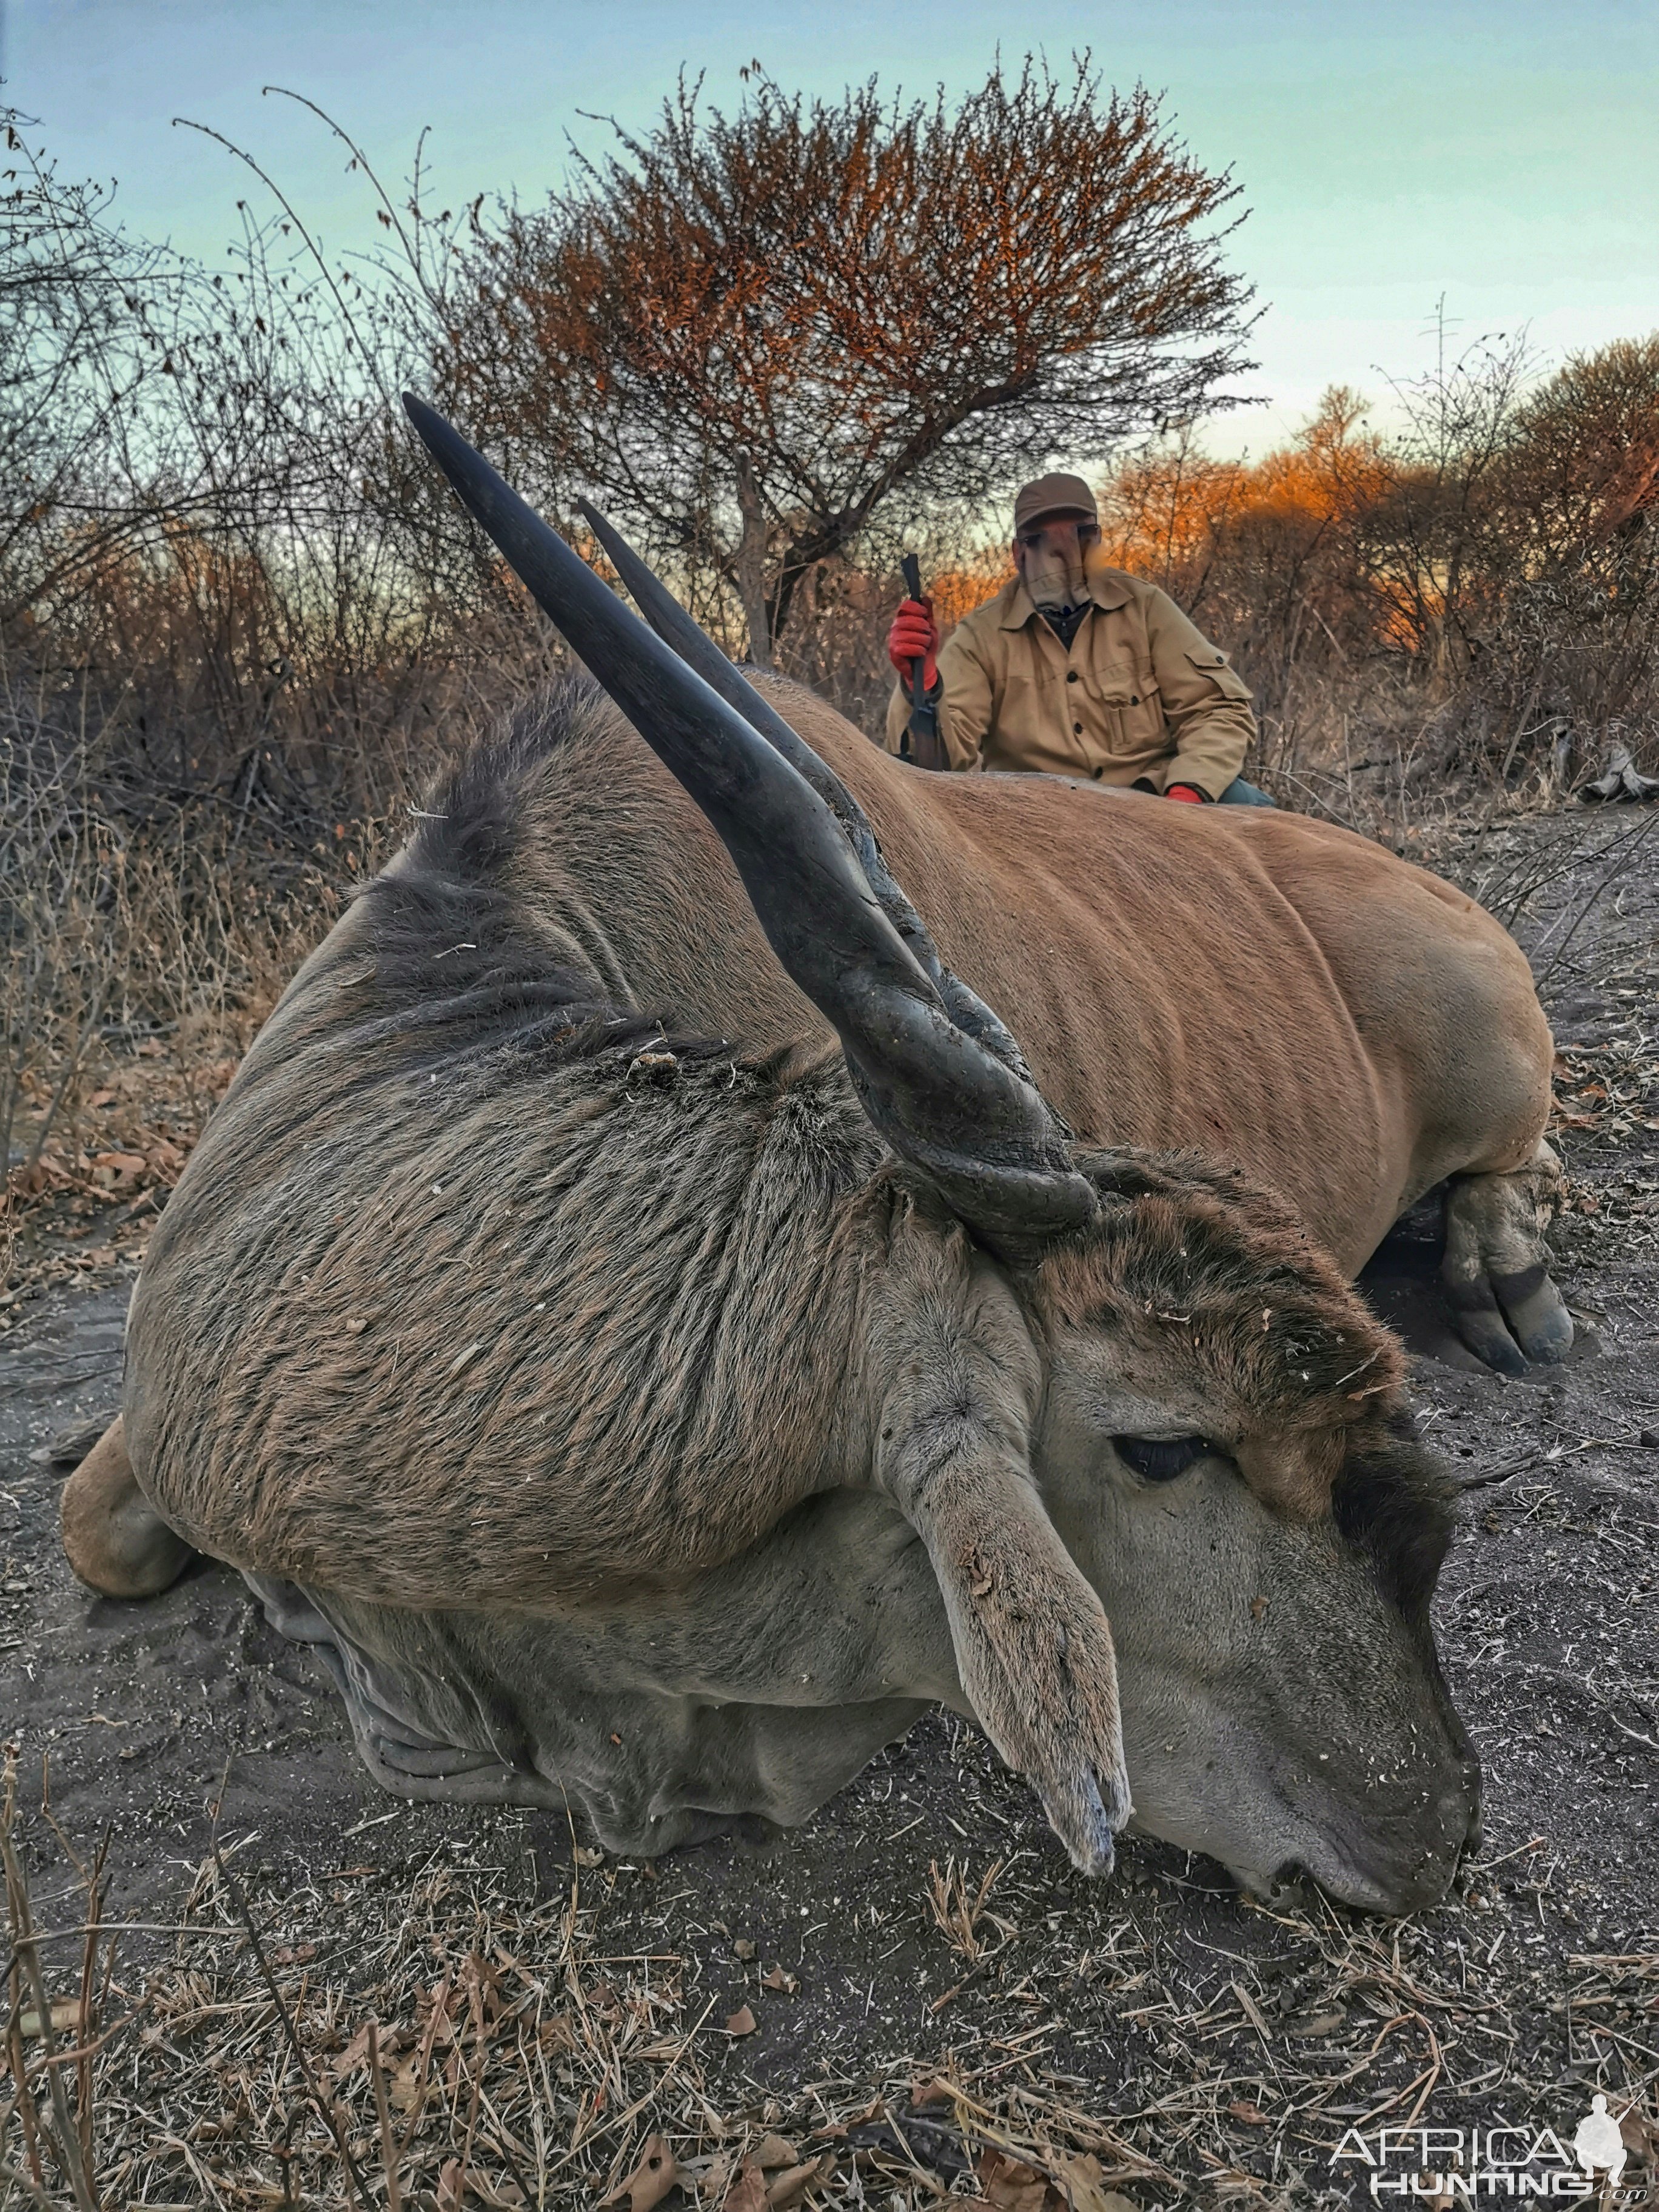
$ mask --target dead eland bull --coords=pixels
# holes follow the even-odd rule
[[[242,1570],[276,1622],[331,1664],[369,1771],[403,1795],[583,1808],[607,1846],[650,1854],[748,1819],[799,1823],[935,1699],[976,1716],[1083,1869],[1104,1871],[1127,1815],[1261,1888],[1296,1865],[1342,1900],[1397,1912],[1438,1898],[1476,1819],[1479,1771],[1438,1670],[1427,1609],[1449,1528],[1446,1486],[1409,1429],[1398,1348],[1346,1282],[1405,1206],[1449,1177],[1448,1275],[1469,1341],[1497,1365],[1560,1356],[1571,1335],[1540,1241],[1550,1041],[1522,957],[1464,896],[1350,834],[1282,812],[1170,808],[1046,779],[926,776],[878,751],[822,702],[785,684],[755,691],[594,517],[655,635],[428,409],[414,422],[466,502],[611,698],[572,684],[453,773],[410,842],[309,958],[251,1051],[155,1233],[131,1308],[124,1417],[67,1486],[65,1547],[88,1583],[120,1595],[162,1588],[196,1547]]]

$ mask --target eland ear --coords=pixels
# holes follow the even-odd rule
[[[1063,1127],[1025,1073],[956,1021],[939,982],[878,897],[837,809],[794,761],[801,739],[783,747],[679,656],[626,609],[615,594],[433,409],[405,394],[409,418],[462,499],[551,621],[711,822],[738,872],[758,921],[785,969],[836,1028],[864,1110],[895,1151],[931,1176],[959,1217],[993,1243],[1024,1249],[1085,1224],[1095,1212],[1094,1190],[1071,1163]]]
[[[908,1498],[905,1514],[925,1543],[942,1593],[963,1689],[994,1747],[1037,1790],[1051,1825],[1080,1870],[1103,1876],[1114,1864],[1114,1837],[1133,1812],[1123,1748],[1115,1647],[1101,1600],[1066,1550],[1030,1483],[993,1452],[972,1455]]]
[[[997,1283],[934,1194],[915,1194],[895,1208],[889,1231],[890,1287],[877,1330],[882,1378],[873,1416],[875,1480],[923,1540],[944,1604],[965,1699],[1002,1756],[1030,1780],[1075,1864],[1091,1874],[1110,1871],[1114,1835],[1132,1811],[1122,1744],[1115,1647],[1103,1602],[1059,1534],[1034,1477],[1032,1424],[1042,1393],[1042,1364],[1019,1299],[1009,1285]]]

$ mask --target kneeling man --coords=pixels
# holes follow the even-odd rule
[[[1219,653],[1161,589],[1103,564],[1095,499],[1082,477],[1055,472],[1023,487],[1016,501],[1012,554],[1017,574],[994,599],[959,623],[942,646],[929,601],[906,599],[890,630],[889,654],[900,678],[886,717],[888,750],[910,756],[914,671],[920,660],[945,757],[933,765],[1083,776],[1189,803],[1273,804],[1238,774],[1256,729],[1248,690]]]

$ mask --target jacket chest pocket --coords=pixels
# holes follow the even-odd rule
[[[1106,744],[1114,753],[1140,756],[1161,748],[1164,742],[1164,714],[1156,678],[1150,666],[1138,667],[1132,659],[1118,659],[1083,672],[1082,680],[1097,710]]]

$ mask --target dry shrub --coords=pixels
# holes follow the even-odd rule
[[[1255,462],[1218,463],[1188,434],[1127,462],[1107,484],[1102,507],[1109,547],[1121,564],[1154,577],[1232,651],[1255,692],[1263,727],[1262,767],[1292,796],[1352,797],[1354,775],[1384,768],[1395,812],[1407,792],[1526,781],[1547,794],[1595,771],[1613,738],[1649,751],[1659,730],[1659,338],[1606,346],[1538,385],[1522,342],[1484,345],[1398,391],[1401,426],[1388,437],[1365,427],[1365,404],[1350,390],[1334,388],[1291,444]]]
[[[8,1273],[38,1271],[58,1231],[89,1224],[111,1203],[168,1189],[246,1048],[298,963],[330,925],[353,884],[378,865],[403,805],[396,757],[383,767],[376,812],[334,820],[252,789],[233,801],[210,789],[156,791],[123,772],[119,743],[103,725],[71,741],[41,720],[40,692],[0,694],[0,769],[9,804],[0,835],[0,911],[5,924],[0,971],[0,1135],[9,1158],[3,1248]],[[126,1207],[136,1236],[148,1225]]]

